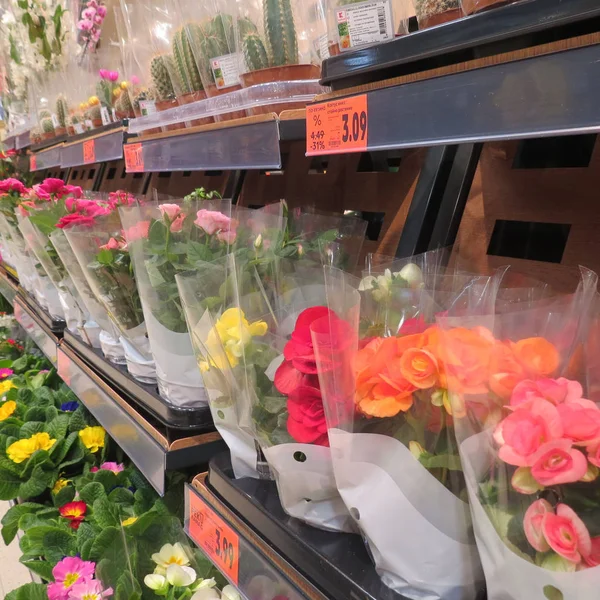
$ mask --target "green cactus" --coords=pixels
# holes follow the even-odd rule
[[[115,109],[120,112],[129,115],[133,113],[133,108],[130,96],[128,90],[124,90],[117,99]]]
[[[109,82],[105,80],[100,80],[96,85],[96,95],[99,99],[102,104],[107,107],[112,106],[112,91],[111,86]]]
[[[269,62],[268,55],[262,40],[258,34],[248,34],[243,41],[243,51],[247,67],[251,72],[269,67]]]
[[[51,117],[45,117],[41,122],[41,126],[44,133],[53,133],[54,131],[54,125]]]
[[[172,48],[174,61],[177,75],[182,85],[182,91],[184,94],[203,90],[202,80],[198,68],[192,49],[186,28],[182,28],[175,32],[172,41]],[[201,26],[195,24],[189,24],[188,27],[194,37],[201,36],[200,32],[194,31]]]
[[[102,118],[101,109],[101,104],[95,104],[88,109],[87,113],[86,113],[88,118],[92,120],[98,120]]]
[[[56,113],[59,124],[61,128],[66,128],[68,119],[68,104],[66,99],[63,95],[59,95],[56,102]]]
[[[172,58],[166,55],[158,55],[153,58],[151,62],[150,69],[151,76],[158,100],[166,100],[173,99],[175,96],[173,85],[169,71],[168,65]]]
[[[243,17],[245,18],[239,18],[237,22],[238,28],[238,34],[240,39],[244,40],[248,34],[255,34],[259,32],[255,24],[249,18]]]
[[[280,66],[298,63],[298,45],[291,2],[291,0],[263,0],[264,28],[268,44],[271,66]]]
[[[39,113],[39,117],[40,119],[51,118],[51,113],[50,111],[46,109],[42,109]]]

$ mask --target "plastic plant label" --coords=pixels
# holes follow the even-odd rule
[[[52,122],[55,129],[59,128],[60,126],[57,116],[53,113],[51,116]]]
[[[342,9],[336,10],[336,18],[340,51],[343,51],[370,44],[374,44],[393,39],[394,33],[391,0],[378,0],[358,3],[346,6]]]
[[[139,100],[139,104],[141,116],[146,116],[157,113],[155,101],[151,100]]]
[[[93,124],[92,120],[88,119],[86,119],[85,122],[85,128],[86,126],[87,130],[91,130],[93,128]]]
[[[306,119],[307,141],[307,156],[365,151],[368,146],[368,99],[366,94],[307,106]]]
[[[91,140],[86,140],[83,144],[83,158],[84,164],[88,164],[96,162],[95,155],[95,140],[93,139]]]
[[[229,87],[234,86],[239,84],[239,77],[241,60],[239,54],[234,53],[216,57],[211,59],[211,67],[215,83],[218,89],[223,89]]]
[[[35,154],[31,154],[30,157],[30,171],[36,171],[37,169],[37,158]]]
[[[113,107],[111,111],[112,113],[112,120],[113,122],[117,122],[118,118],[117,120],[116,109],[114,108]]]
[[[79,123],[72,124],[76,134],[80,134],[84,132],[84,128],[82,124],[80,123]]]
[[[322,61],[326,60],[326,59],[330,58],[328,35],[324,34],[318,38],[317,43],[317,49],[319,57]]]
[[[111,123],[111,120],[110,115],[107,108],[105,107],[101,107],[101,115],[102,123],[103,125],[107,125]]]
[[[124,155],[127,172],[144,172],[143,148],[141,143],[124,144]]]
[[[222,572],[234,585],[238,585],[239,561],[239,536],[221,517],[198,497],[194,491],[188,488],[189,524],[189,534],[195,543],[200,547]]]

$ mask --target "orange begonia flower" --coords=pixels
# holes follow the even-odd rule
[[[422,389],[428,389],[434,386],[438,380],[438,363],[436,357],[431,353],[424,349],[418,348],[408,348],[402,355],[399,362],[400,372],[406,380],[417,388]]]
[[[504,400],[509,400],[515,386],[528,376],[527,375],[524,368],[516,358],[513,349],[514,344],[501,342],[496,342],[493,348],[490,364],[490,377],[489,384],[491,391]]]
[[[547,340],[541,337],[534,337],[521,340],[517,342],[513,345],[515,356],[525,369],[530,376],[546,377],[555,372],[559,364],[559,354],[555,346]]]

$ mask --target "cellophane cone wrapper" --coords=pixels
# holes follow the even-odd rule
[[[162,397],[179,406],[205,406],[208,400],[202,377],[197,365],[175,276],[195,268],[196,262],[219,257],[227,254],[229,246],[229,227],[231,223],[231,201],[216,199],[208,200],[154,202],[138,207],[120,208],[121,217],[132,258],[151,346],[156,363],[159,391]],[[145,235],[138,235],[143,225]]]
[[[598,333],[597,274],[582,268],[580,285],[573,295],[556,296],[540,285],[529,294],[512,290],[501,294],[492,311],[451,311],[439,320],[443,361],[472,514],[475,535],[485,574],[488,598],[498,600],[573,598],[591,600],[597,597],[600,580],[600,557],[598,476],[600,429],[597,380]]]
[[[439,367],[439,329],[434,325],[435,313],[451,309],[463,292],[480,303],[497,289],[490,277],[477,277],[444,269],[429,255],[421,255],[359,279],[332,267],[324,269],[329,313],[310,325],[326,416],[336,484],[345,503],[367,543],[382,582],[408,598],[437,600],[474,598],[483,585],[483,575],[473,536],[463,474],[453,433],[453,413],[448,401],[444,373]]]
[[[118,328],[123,346],[129,372],[137,379],[144,382],[151,383],[156,380],[156,372],[153,358],[148,341],[140,297],[131,265],[131,259],[126,242],[122,234],[122,226],[118,212],[114,212],[108,215],[97,217],[92,226],[79,225],[65,229],[65,234],[92,291],[97,299],[104,307],[110,319]]]
[[[19,278],[19,282],[22,287],[31,294],[34,295],[37,281],[35,270],[28,254],[25,242],[17,224],[11,224],[5,215],[0,212],[0,231],[5,247],[9,250],[13,268],[15,269]]]

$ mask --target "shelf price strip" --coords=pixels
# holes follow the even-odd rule
[[[368,103],[367,94],[307,106],[306,115],[306,134],[307,144],[306,155],[311,156],[365,151],[368,147]]]
[[[124,155],[127,172],[144,172],[144,164],[142,143],[124,144]]]
[[[238,586],[239,560],[239,536],[229,525],[197,496],[192,490],[188,489],[189,511],[189,535],[194,541],[220,569],[234,585]]]
[[[84,141],[83,146],[83,160],[84,164],[90,164],[96,162],[95,153],[95,139]]]

